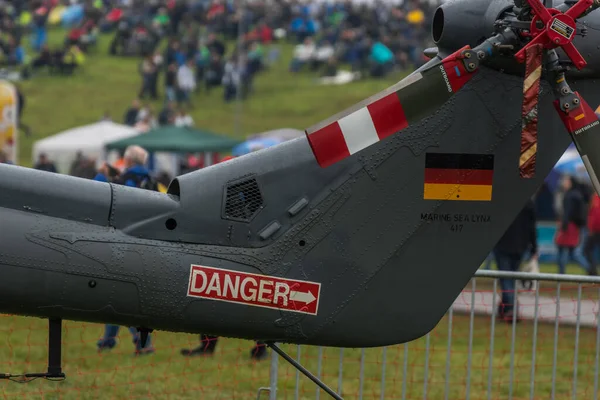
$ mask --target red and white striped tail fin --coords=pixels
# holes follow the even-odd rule
[[[473,77],[473,73],[467,71],[458,56],[467,47],[444,59],[441,63],[422,72],[416,72],[389,88],[306,130],[307,137],[316,159],[321,167],[327,167],[363,150],[384,139],[399,132],[434,112]]]

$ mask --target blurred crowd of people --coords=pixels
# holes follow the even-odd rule
[[[56,14],[52,17],[52,11],[64,10],[72,2],[57,0],[0,0],[0,66],[6,69],[12,69],[20,71],[20,78],[29,78],[31,74],[45,70],[52,74],[60,74],[69,75],[85,63],[86,53],[95,45],[98,33],[97,24],[102,17],[102,11],[96,6],[92,7],[83,14],[86,18],[71,25],[63,42],[51,48],[48,42],[48,30],[51,20],[56,20]],[[29,46],[24,45],[28,39]]]
[[[179,127],[192,127],[196,124],[193,118],[189,113],[189,109],[183,106],[179,106],[175,101],[166,101],[158,114],[154,110],[151,104],[141,102],[139,99],[134,99],[131,105],[125,112],[123,116],[123,120],[118,122],[133,127],[141,133],[144,133],[161,126],[173,125]],[[112,120],[109,116],[105,116],[102,120]]]
[[[435,3],[416,0],[406,0],[400,5],[393,5],[388,2],[377,2],[373,8],[366,5],[354,5],[347,2],[323,3],[316,5],[292,7],[290,30],[293,40],[299,42],[295,49],[290,71],[296,72],[304,68],[320,71],[322,76],[336,76],[339,63],[344,63],[363,76],[382,77],[396,69],[416,68],[424,63],[423,51],[429,44],[429,31]]]
[[[280,40],[297,44],[289,69],[294,73],[306,68],[323,76],[335,76],[342,64],[364,76],[382,77],[394,70],[420,66],[424,62],[422,51],[429,43],[429,26],[435,2],[420,0],[403,0],[399,6],[387,1],[376,1],[369,5],[340,0],[331,2],[262,0],[258,1],[215,0],[0,0],[0,64],[6,67],[20,67],[25,76],[45,70],[51,73],[71,74],[86,62],[87,55],[95,46],[101,33],[112,35],[108,53],[117,56],[136,56],[141,58],[139,72],[141,76],[140,98],[160,99],[192,106],[191,95],[202,90],[208,91],[221,86],[225,102],[252,93],[254,78],[280,57],[280,48],[271,44]],[[63,44],[51,48],[48,43],[48,27],[52,24],[61,24],[69,30]],[[26,37],[30,38],[30,49],[23,44]]]

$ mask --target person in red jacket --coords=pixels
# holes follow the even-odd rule
[[[583,268],[588,272],[588,262],[584,257],[575,251],[579,244],[581,239],[581,230],[586,226],[587,210],[579,183],[574,177],[566,176],[562,178],[562,185],[564,192],[562,203],[562,214],[558,223],[558,227],[555,239],[555,243],[558,249],[557,260],[560,274],[565,274],[568,261],[572,260],[578,263]]]
[[[589,275],[597,275],[596,263],[594,255],[600,245],[600,197],[598,194],[594,193],[591,200],[588,215],[588,224],[587,222],[588,234],[584,246],[584,253],[589,265]]]

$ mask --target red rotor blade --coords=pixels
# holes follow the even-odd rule
[[[567,55],[578,69],[583,69],[587,64],[586,60],[584,58],[579,52],[573,43],[569,43],[560,47],[565,51]]]
[[[593,0],[579,0],[577,3],[567,10],[564,14],[568,15],[575,20],[593,4]]]
[[[548,10],[542,3],[542,1],[538,0],[527,0],[527,1],[536,15],[546,24],[551,20],[552,16]],[[586,0],[584,1],[588,1],[590,0]]]
[[[523,90],[522,122],[521,145],[519,163],[519,170],[521,178],[533,178],[535,174],[537,147],[538,113],[538,107],[543,56],[543,47],[540,43],[526,48],[526,69]]]

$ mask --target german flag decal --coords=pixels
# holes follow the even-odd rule
[[[492,201],[492,190],[494,155],[434,153],[427,153],[425,162],[424,195],[425,200],[481,201]]]

